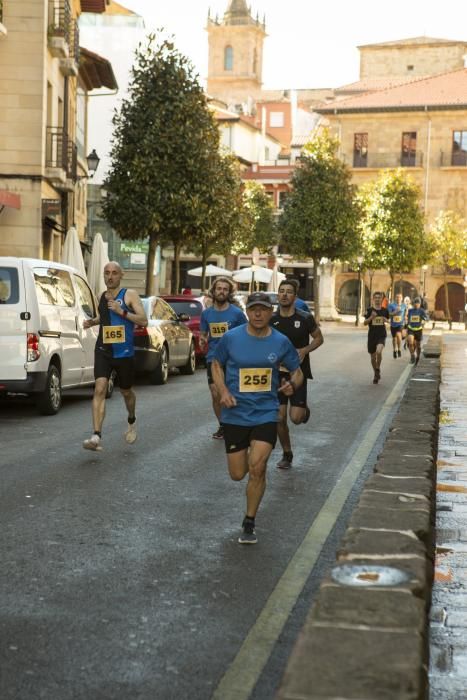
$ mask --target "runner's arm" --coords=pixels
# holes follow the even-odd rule
[[[229,391],[225,383],[224,369],[218,360],[214,359],[211,366],[211,370],[214,383],[219,393],[219,398],[220,404],[226,408],[230,408],[236,405],[236,400]]]
[[[203,350],[207,347],[209,335],[209,333],[205,331],[200,331],[199,340],[200,348]]]
[[[126,297],[129,303],[127,305],[133,310],[125,315],[122,310],[120,315],[124,316],[136,325],[143,326],[148,326],[148,320],[142,304],[141,300],[139,296],[135,290],[127,290]]]
[[[306,355],[312,352],[322,345],[324,341],[324,339],[320,328],[318,326],[314,331],[310,333],[310,337],[312,338],[312,342],[306,346],[298,349],[301,363],[306,356]]]
[[[281,385],[278,390],[280,392],[287,396],[291,396],[303,383],[304,379],[304,376],[301,369],[299,368],[290,373],[290,378],[287,380],[283,379]]]
[[[98,313],[97,316],[93,318],[84,320],[83,323],[83,328],[86,329],[96,325],[99,325],[100,321],[100,317]]]

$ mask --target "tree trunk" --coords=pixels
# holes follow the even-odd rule
[[[203,242],[202,251],[202,269],[201,288],[201,292],[204,292],[206,288],[206,269],[208,254],[207,247]]]
[[[369,287],[370,305],[371,305],[372,296],[373,284],[374,271],[370,269],[369,274]]]
[[[180,289],[180,261],[181,243],[174,243],[174,277],[172,281],[172,294],[179,294],[181,290]]]
[[[444,290],[445,302],[444,306],[445,306],[444,310],[447,320],[451,320],[451,316],[449,306],[449,294],[447,276],[447,266],[444,266],[443,271],[443,278]]]
[[[154,267],[156,251],[158,242],[158,238],[155,232],[150,235],[148,255],[147,266],[146,279],[145,292],[146,296],[152,296],[154,292]]]
[[[319,258],[313,258],[313,287],[314,305],[314,309],[313,313],[316,321],[319,322],[320,318],[320,309],[319,286],[320,277],[319,270]]]
[[[394,276],[394,271],[390,270],[389,272],[390,274],[390,278],[391,282],[390,287],[390,295],[391,301],[394,297],[394,280],[395,274]]]

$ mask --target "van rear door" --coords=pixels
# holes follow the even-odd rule
[[[21,261],[10,263],[4,260],[0,262],[0,380],[23,380],[27,378],[26,368],[27,356],[27,309],[24,279],[23,265]]]

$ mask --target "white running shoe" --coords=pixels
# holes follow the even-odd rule
[[[83,448],[88,450],[95,451],[102,451],[101,440],[98,434],[93,434],[91,438],[84,440],[83,444]]]
[[[128,423],[128,428],[124,435],[125,439],[128,444],[133,444],[136,440],[137,438],[136,421],[132,424]]]

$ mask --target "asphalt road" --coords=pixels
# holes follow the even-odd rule
[[[324,324],[325,344],[311,357],[315,380],[309,385],[313,417],[307,425],[293,428],[294,468],[286,473],[274,467],[281,454],[277,447],[270,461],[267,491],[257,519],[258,546],[239,546],[237,539],[244,511],[244,483],[233,483],[228,479],[222,443],[209,437],[215,428],[204,371],[199,369],[194,377],[173,376],[163,388],[137,384],[139,440],[131,447],[124,442],[125,412],[118,392],[108,403],[102,454],[84,452],[80,442],[91,433],[91,390],[69,393],[57,417],[40,417],[29,400],[0,401],[0,600],[0,698],[18,700],[203,700],[211,697],[240,650],[250,658],[257,652],[247,639],[298,548],[353,455],[366,436],[382,406],[407,365],[407,355],[396,361],[387,347],[379,386],[373,386],[363,330]],[[336,545],[384,435],[382,431],[320,554],[263,664],[258,665],[251,694],[230,680],[231,697],[264,700],[273,698],[292,647],[322,577],[333,562]]]

